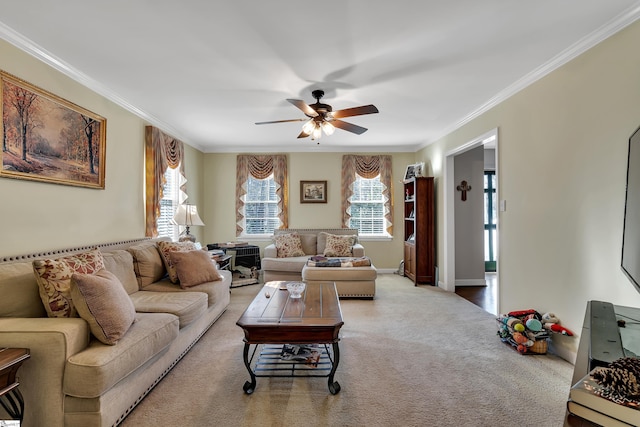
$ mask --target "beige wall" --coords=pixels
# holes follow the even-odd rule
[[[144,235],[143,173],[144,143],[144,125],[142,120],[9,44],[0,39],[0,68],[20,78],[106,118],[107,126],[105,189],[101,190],[1,178],[0,183],[0,256],[16,255],[36,251],[139,237]]]
[[[107,122],[105,189],[101,190],[4,178],[0,178],[0,256],[9,256],[104,242],[110,242],[143,237],[145,232],[144,211],[144,134],[145,124],[143,120],[0,39],[0,69],[5,71],[106,118]],[[192,202],[197,204],[204,192],[202,186],[202,174],[203,154],[187,145],[185,152],[188,183],[187,188]],[[199,237],[204,230],[194,226],[193,233]]]
[[[640,306],[640,296],[619,268],[623,220],[627,146],[629,137],[640,124],[640,55],[637,49],[640,38],[640,22],[624,30],[447,136],[419,152],[416,158],[430,164],[436,176],[442,177],[444,155],[494,128],[498,128],[498,160],[499,198],[507,201],[507,210],[499,213],[499,252],[498,269],[500,285],[500,312],[529,308],[554,312],[568,328],[580,333],[587,300],[602,300],[621,305]],[[442,264],[444,213],[442,179],[438,181],[438,265]],[[560,353],[570,360],[574,359],[578,338],[555,337],[554,344]]]
[[[289,153],[288,157],[290,202],[289,207],[289,228],[331,228],[340,227],[341,221],[340,201],[341,197],[340,181],[342,153]],[[206,225],[204,239],[206,243],[236,240],[235,231],[235,182],[236,154],[219,154],[205,154],[204,167],[204,186],[206,190],[204,197],[205,215],[203,219]],[[402,257],[402,204],[397,202],[403,200],[400,181],[408,164],[414,163],[414,153],[393,153],[394,197],[394,212],[396,227],[394,232],[395,236],[391,241],[363,241],[366,251],[378,268],[397,269]],[[300,180],[327,180],[327,204],[300,204],[299,184]],[[252,241],[263,248],[269,241]]]

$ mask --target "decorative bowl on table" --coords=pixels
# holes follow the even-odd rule
[[[301,298],[302,292],[304,292],[306,286],[304,282],[290,282],[286,284],[288,290],[290,298]]]

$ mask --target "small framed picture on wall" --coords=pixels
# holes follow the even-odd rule
[[[327,181],[325,180],[323,181],[300,181],[300,203],[327,203]]]

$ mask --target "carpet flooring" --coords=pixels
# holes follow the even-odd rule
[[[494,316],[457,295],[429,286],[416,287],[407,279],[396,274],[379,275],[375,300],[341,300],[344,322],[340,343],[341,359],[335,378],[341,385],[340,394],[329,394],[326,378],[258,378],[255,393],[245,395],[241,386],[250,378],[242,362],[243,332],[235,323],[262,285],[248,286],[231,290],[231,306],[181,361],[134,410],[122,423],[124,427],[157,426],[539,426],[562,426],[573,369],[571,364],[554,355],[521,355],[500,341],[496,334],[497,326]]]

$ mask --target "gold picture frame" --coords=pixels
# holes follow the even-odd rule
[[[327,203],[327,180],[321,181],[300,181],[300,203]]]
[[[20,79],[4,71],[0,71],[0,92],[2,116],[1,124],[3,139],[2,145],[0,177],[29,180],[99,189],[105,189],[106,119],[55,95]]]

